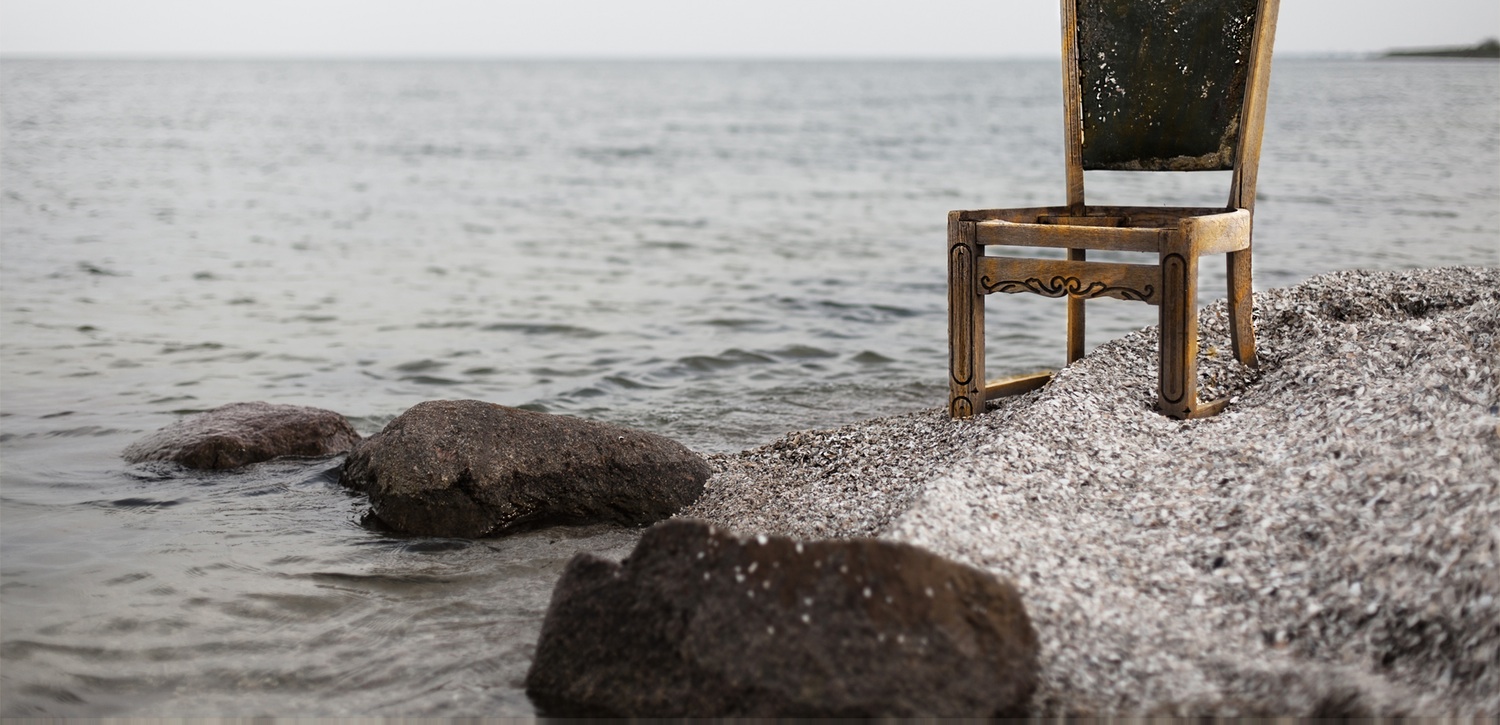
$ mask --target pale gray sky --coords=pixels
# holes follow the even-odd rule
[[[1050,56],[1058,52],[1057,3],[1049,0],[0,0],[0,52],[6,55],[336,57],[563,56],[614,57],[985,57]],[[1283,0],[1276,49],[1283,53],[1367,52],[1399,47],[1470,44],[1500,34],[1500,2],[1489,0]]]

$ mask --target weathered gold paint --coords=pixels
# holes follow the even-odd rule
[[[1227,254],[1231,345],[1241,363],[1257,364],[1252,320],[1251,257],[1254,198],[1278,0],[1062,0],[1067,206],[957,211],[949,213],[950,416],[963,417],[983,412],[985,399],[1033,390],[1051,379],[1046,372],[989,385],[983,382],[985,294],[1026,292],[1068,299],[1068,362],[1083,356],[1084,300],[1106,295],[1160,306],[1159,410],[1175,418],[1202,417],[1220,412],[1227,401],[1198,402],[1196,381],[1198,257],[1207,254]],[[1082,173],[1086,168],[1171,171],[1233,169],[1228,205],[1219,208],[1086,206]],[[1048,260],[984,255],[985,246],[1051,247],[1067,250],[1067,260]],[[1128,265],[1086,261],[1088,249],[1157,253],[1155,265]]]

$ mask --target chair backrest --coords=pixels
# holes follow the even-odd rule
[[[1253,209],[1255,178],[1258,165],[1278,1],[1274,0],[1062,0],[1063,66],[1067,143],[1069,205],[1082,207],[1084,170],[1181,171],[1234,170],[1229,207]]]

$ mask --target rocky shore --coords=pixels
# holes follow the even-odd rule
[[[951,421],[935,410],[821,431],[795,433],[762,448],[710,459],[715,471],[700,500],[680,513],[740,531],[808,538],[872,536],[911,543],[1015,582],[1040,635],[1040,682],[1032,706],[1040,714],[1390,715],[1500,713],[1500,268],[1447,268],[1383,273],[1348,271],[1314,278],[1292,288],[1257,292],[1255,317],[1261,366],[1249,370],[1232,360],[1222,301],[1202,311],[1200,377],[1205,398],[1232,395],[1230,407],[1214,418],[1179,422],[1154,414],[1155,330],[1141,331],[1099,347],[1040,391],[1001,401],[971,421]]]

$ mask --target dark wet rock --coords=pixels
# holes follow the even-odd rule
[[[348,451],[361,437],[341,414],[317,408],[256,402],[244,402],[225,405],[178,421],[127,447],[122,454],[128,462],[171,461],[190,468],[218,470],[235,468],[283,456],[326,456]]]
[[[677,442],[655,434],[592,421],[522,410],[473,400],[423,402],[413,407],[352,450],[341,476],[342,485],[368,493],[375,517],[397,531],[420,535],[478,537],[547,524],[608,522],[639,526],[664,519],[698,498],[711,471],[704,460]]]
[[[1024,713],[1037,681],[1038,639],[1016,589],[986,573],[909,545],[869,538],[804,542],[778,537],[739,538],[696,521],[673,520],[649,529],[631,555],[619,564],[583,553],[572,560],[555,589],[526,683],[528,693],[548,715],[679,716],[992,716]]]

